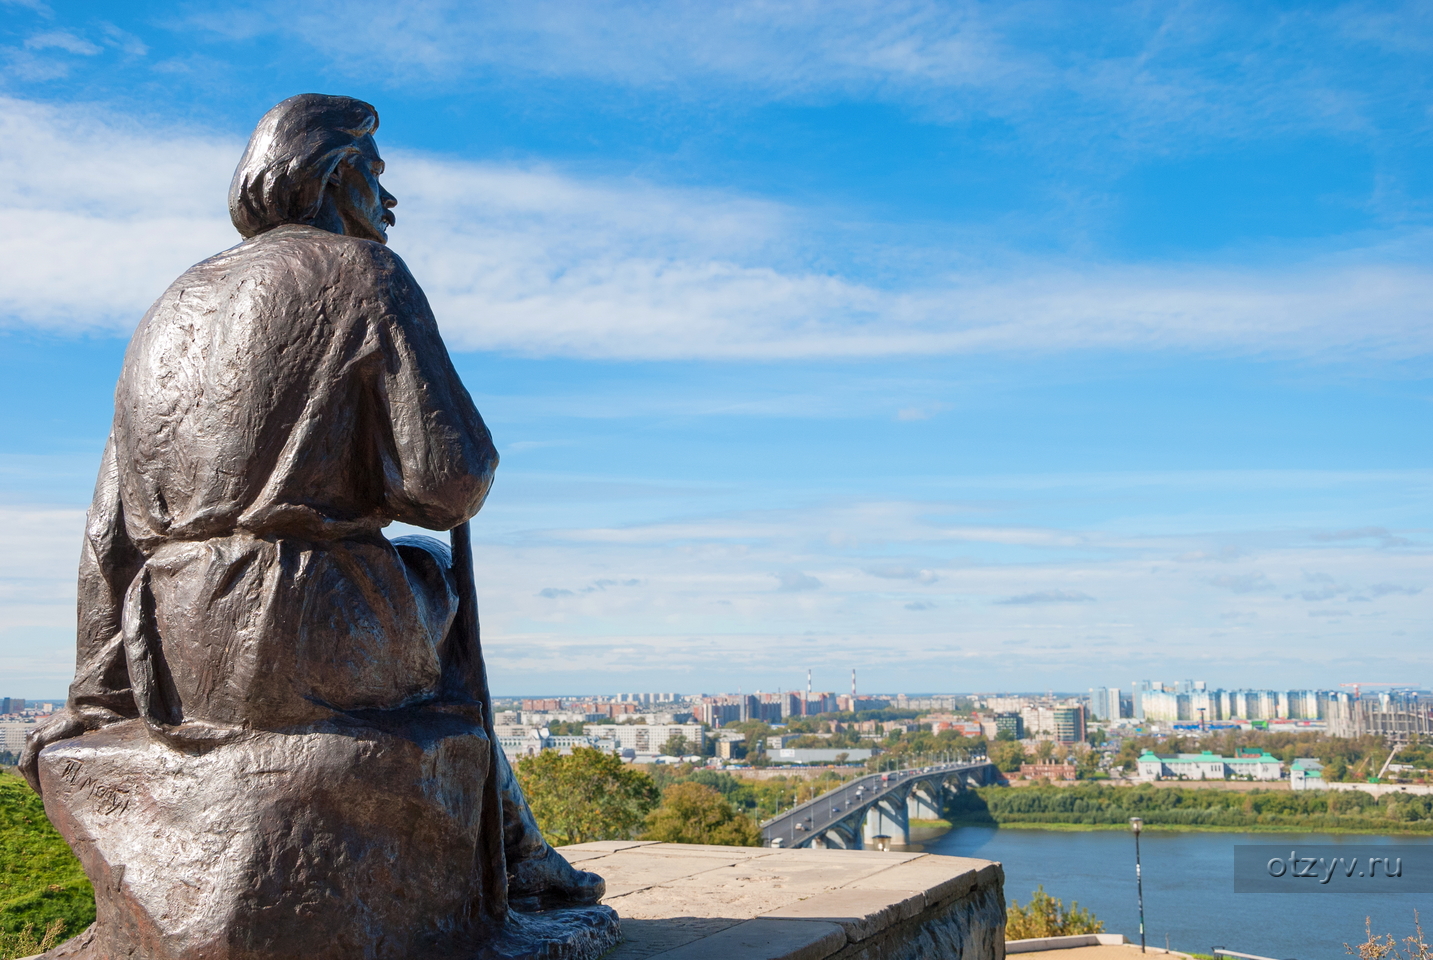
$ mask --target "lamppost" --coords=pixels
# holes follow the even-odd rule
[[[1139,841],[1143,823],[1142,819],[1138,817],[1132,817],[1129,822],[1135,841],[1136,874],[1141,952],[1145,953],[1145,927],[1142,890],[1142,876]]]

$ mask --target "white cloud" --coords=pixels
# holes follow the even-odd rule
[[[388,179],[401,200],[393,246],[414,266],[453,347],[581,357],[747,359],[893,356],[995,351],[1195,349],[1311,356],[1413,356],[1433,348],[1433,271],[1390,254],[1367,250],[1278,269],[1199,265],[1144,266],[1038,261],[1010,256],[966,269],[872,281],[814,271],[806,265],[819,226],[808,213],[718,192],[670,189],[635,181],[584,180],[549,169],[478,164],[393,152]],[[53,330],[127,330],[172,279],[190,264],[236,241],[224,210],[228,179],[241,149],[239,142],[185,132],[148,129],[86,109],[49,107],[0,99],[0,135],[10,147],[0,158],[0,255],[9,267],[0,283],[9,323]],[[816,251],[838,260],[849,250]]]
[[[25,42],[25,48],[34,50],[57,49],[80,55],[93,56],[102,52],[102,48],[95,44],[67,31],[48,31],[31,36]]]
[[[932,584],[939,579],[938,575],[929,569],[916,569],[903,565],[889,564],[868,568],[864,571],[873,576],[885,579],[906,580],[914,581],[924,584]]]
[[[541,0],[476,5],[427,0],[396,5],[369,0],[291,5],[268,0],[243,10],[195,16],[195,23],[230,38],[276,33],[297,36],[341,69],[366,78],[380,70],[392,82],[421,88],[487,76],[564,78],[677,93],[685,98],[820,101],[840,97],[895,102],[941,121],[993,115],[1034,139],[1064,139],[1067,163],[1081,150],[1102,164],[1130,146],[1179,151],[1199,139],[1266,136],[1271,130],[1314,130],[1377,135],[1372,113],[1427,86],[1426,72],[1411,58],[1399,70],[1367,55],[1415,58],[1433,33],[1428,16],[1414,3],[1397,10],[1356,4],[1272,12],[1234,4],[1134,3],[1102,9],[1093,22],[1086,6],[1072,3],[1007,4],[926,0],[696,3],[627,4],[613,0]]]
[[[628,689],[634,672],[653,671],[653,686],[717,690],[779,679],[808,664],[829,670],[869,662],[910,689],[962,689],[1022,676],[1027,683],[1088,686],[1106,664],[1201,659],[1211,680],[1226,671],[1231,685],[1255,672],[1272,682],[1331,683],[1350,645],[1376,643],[1407,666],[1430,662],[1426,642],[1433,554],[1417,546],[1391,552],[1370,541],[1309,542],[1311,530],[1290,526],[1277,535],[1112,532],[1110,523],[1052,531],[1050,536],[1012,544],[1001,523],[990,523],[990,537],[952,540],[942,518],[966,512],[968,504],[946,501],[831,502],[798,509],[725,511],[692,500],[690,520],[671,524],[640,498],[627,504],[629,537],[551,526],[498,491],[474,526],[485,646],[501,690],[545,689],[555,671],[571,671],[572,689]],[[49,684],[28,689],[49,694],[67,682],[72,653],[75,567],[84,512],[70,507],[6,506],[0,514],[0,668],[13,663]],[[1309,620],[1309,603],[1271,590],[1275,583],[1325,582],[1368,585],[1356,616],[1341,607]],[[1240,557],[1223,590],[1211,590],[1210,567],[1176,560],[1212,539],[1239,545]],[[1290,636],[1298,636],[1298,663],[1280,659]],[[1087,637],[1102,637],[1101,657],[1092,661]]]
[[[812,576],[793,570],[789,570],[773,575],[777,578],[779,585],[778,590],[785,592],[799,592],[819,589],[823,584],[820,580]]]
[[[1009,597],[994,601],[996,604],[1016,606],[1040,604],[1059,604],[1093,602],[1095,598],[1080,591],[1058,590],[1043,590]]]
[[[1228,590],[1237,594],[1243,594],[1272,589],[1273,585],[1265,574],[1256,571],[1242,574],[1228,574],[1209,578],[1207,582],[1213,586]]]

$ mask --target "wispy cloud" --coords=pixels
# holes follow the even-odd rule
[[[1258,572],[1239,574],[1227,574],[1210,578],[1206,581],[1213,586],[1228,590],[1237,594],[1243,594],[1273,589],[1273,585],[1265,574]]]
[[[821,581],[815,577],[795,570],[787,570],[774,575],[778,581],[778,590],[785,592],[799,592],[819,589],[822,585]]]
[[[1060,136],[1074,147],[1098,138],[1100,158],[1128,148],[1178,149],[1180,140],[1259,136],[1278,130],[1370,131],[1373,111],[1427,85],[1428,73],[1415,59],[1433,34],[1427,11],[1412,2],[1395,10],[1363,4],[1282,10],[1276,15],[1238,4],[1127,3],[1103,8],[1093,22],[1086,7],[1073,3],[1010,4],[916,0],[708,4],[682,2],[638,6],[609,0],[576,4],[559,0],[473,5],[427,0],[395,6],[371,0],[300,6],[265,1],[236,12],[196,14],[195,24],[229,38],[269,33],[299,37],[342,70],[424,88],[496,75],[579,79],[698,97],[821,102],[837,96],[899,103],[938,121],[964,122],[973,117],[995,117],[1033,138]],[[1379,56],[1405,67],[1390,71]]]
[[[996,604],[1013,606],[1094,602],[1095,598],[1082,592],[1062,590],[1045,590],[1021,594],[994,601]]]
[[[931,584],[936,582],[939,578],[935,572],[927,569],[916,569],[911,567],[899,565],[883,565],[867,568],[865,572],[873,576],[886,579],[905,580],[915,581],[924,584]]]
[[[1433,349],[1433,270],[1358,253],[1272,270],[1202,265],[1150,267],[1026,261],[871,281],[812,271],[802,257],[810,242],[786,243],[810,228],[810,213],[721,193],[577,178],[549,169],[464,163],[399,152],[390,158],[390,180],[400,199],[394,242],[423,283],[453,346],[541,355],[647,359],[867,357],[998,351],[1199,349],[1315,356],[1414,356]],[[0,159],[0,254],[11,268],[0,283],[9,322],[54,330],[125,330],[184,267],[236,241],[223,209],[227,182],[241,145],[235,141],[122,124],[85,109],[48,107],[0,99],[0,134],[11,147]]]
[[[93,56],[103,52],[101,47],[68,31],[57,30],[35,34],[26,40],[24,46],[28,49],[35,50],[58,49],[78,55]]]
[[[557,528],[498,494],[479,517],[476,549],[485,638],[496,677],[548,682],[556,670],[572,670],[574,688],[625,688],[633,671],[649,670],[657,650],[666,684],[693,689],[730,689],[758,674],[778,679],[797,665],[836,666],[870,662],[911,689],[974,685],[1001,677],[1043,677],[1041,684],[1104,682],[1104,663],[1146,663],[1154,647],[1162,658],[1197,656],[1209,668],[1250,675],[1250,658],[1270,659],[1296,634],[1310,683],[1353,644],[1373,637],[1408,663],[1428,662],[1417,625],[1426,622],[1433,557],[1426,549],[1384,550],[1373,540],[1310,545],[1309,531],[1290,527],[1277,537],[1232,535],[1250,568],[1210,582],[1210,567],[1176,560],[1213,538],[1206,532],[1129,534],[1098,525],[1068,529],[1039,542],[1005,543],[995,522],[989,539],[951,541],[940,518],[963,512],[964,503],[922,501],[840,501],[794,509],[732,512],[689,501],[690,519],[678,525],[661,519],[640,498],[628,504],[630,536],[611,538],[604,528]],[[0,507],[0,615],[10,649],[46,652],[48,689],[61,689],[72,666],[75,558],[84,516],[79,508]],[[1332,608],[1274,591],[1275,582],[1325,586],[1325,578],[1337,584],[1364,583],[1364,601]],[[606,500],[591,499],[578,512],[610,511]],[[1098,663],[1088,656],[1092,636],[1105,644]],[[1000,490],[1020,489],[1020,483],[997,481]],[[893,542],[908,559],[892,562]]]

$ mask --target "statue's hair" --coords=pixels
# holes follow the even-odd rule
[[[374,106],[354,98],[316,94],[301,94],[282,101],[267,112],[256,127],[231,182],[228,201],[232,222],[243,237],[249,238],[282,224],[312,222],[318,213],[326,182],[342,160],[358,152],[358,140],[378,129],[378,114]]]

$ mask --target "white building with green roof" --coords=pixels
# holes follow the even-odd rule
[[[1206,750],[1201,753],[1183,753],[1171,756],[1160,756],[1146,750],[1137,760],[1137,779],[1146,780],[1182,779],[1187,780],[1225,780],[1229,779],[1267,781],[1277,781],[1283,778],[1283,762],[1263,750],[1259,754],[1225,757]]]

